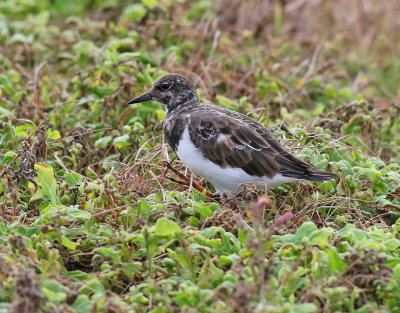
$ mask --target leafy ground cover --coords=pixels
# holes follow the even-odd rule
[[[372,0],[307,2],[297,1],[178,1],[168,0],[116,1],[3,0],[0,4],[0,258],[0,312],[400,312],[400,186],[400,112],[398,87],[400,63],[396,44],[399,3],[387,1],[376,6]],[[127,101],[150,87],[154,79],[167,72],[180,72],[192,78],[203,100],[248,114],[268,126],[296,155],[319,168],[333,171],[341,176],[339,180],[325,184],[283,185],[265,193],[245,186],[234,199],[211,200],[194,190],[172,183],[164,162],[168,160],[184,173],[185,168],[168,148],[162,136],[161,123],[165,114],[160,104],[152,103],[126,105]],[[204,180],[189,173],[197,183],[212,189]]]

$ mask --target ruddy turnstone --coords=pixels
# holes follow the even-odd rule
[[[166,115],[163,128],[166,139],[173,150],[184,164],[190,169],[212,183],[219,194],[225,192],[232,193],[240,185],[244,183],[252,183],[258,185],[265,185],[269,188],[285,183],[290,183],[303,180],[326,182],[338,176],[330,172],[319,170],[297,158],[287,151],[278,141],[266,127],[246,115],[216,106],[201,103],[193,85],[185,76],[178,74],[168,74],[158,78],[150,91],[128,102],[128,104],[144,102],[150,100],[155,100],[165,105]]]

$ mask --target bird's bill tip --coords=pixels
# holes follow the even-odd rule
[[[147,101],[152,100],[154,99],[152,94],[151,89],[150,91],[129,101],[128,104],[139,103]]]

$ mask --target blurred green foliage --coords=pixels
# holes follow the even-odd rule
[[[374,25],[376,39],[346,28],[335,19],[348,16],[329,15],[337,9],[333,2],[309,15],[313,4],[304,4],[302,15],[292,18],[293,7],[273,1],[236,2],[232,12],[226,1],[188,1],[166,0],[119,1],[3,0],[0,4],[0,262],[0,312],[320,312],[400,312],[400,219],[400,123],[398,91],[399,59],[395,49],[388,44],[393,9],[388,4],[373,6],[378,13],[385,9],[388,18],[363,21],[358,11],[349,11],[348,17],[362,25]],[[172,70],[191,76],[202,100],[247,114],[264,124],[299,157],[321,169],[335,171],[341,179],[325,184],[284,185],[259,195],[267,199],[264,205],[243,200],[254,190],[243,189],[236,200],[218,203],[193,190],[171,183],[163,162],[175,157],[164,142],[160,125],[165,116],[162,106],[155,102],[126,105],[129,99],[149,88],[157,77]],[[332,24],[324,29],[337,31],[331,37],[312,37],[305,26],[312,28],[315,21]],[[360,43],[374,42],[369,49],[361,49]],[[173,165],[183,171],[183,165],[174,160]]]

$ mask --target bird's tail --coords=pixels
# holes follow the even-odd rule
[[[315,169],[311,170],[309,170],[304,173],[302,178],[310,181],[321,182],[327,182],[339,177],[339,176],[333,173],[326,171]]]
[[[339,177],[339,176],[333,173],[326,171],[315,169],[308,169],[304,172],[288,172],[283,175],[286,176],[302,180],[306,180],[318,182],[327,182]]]

